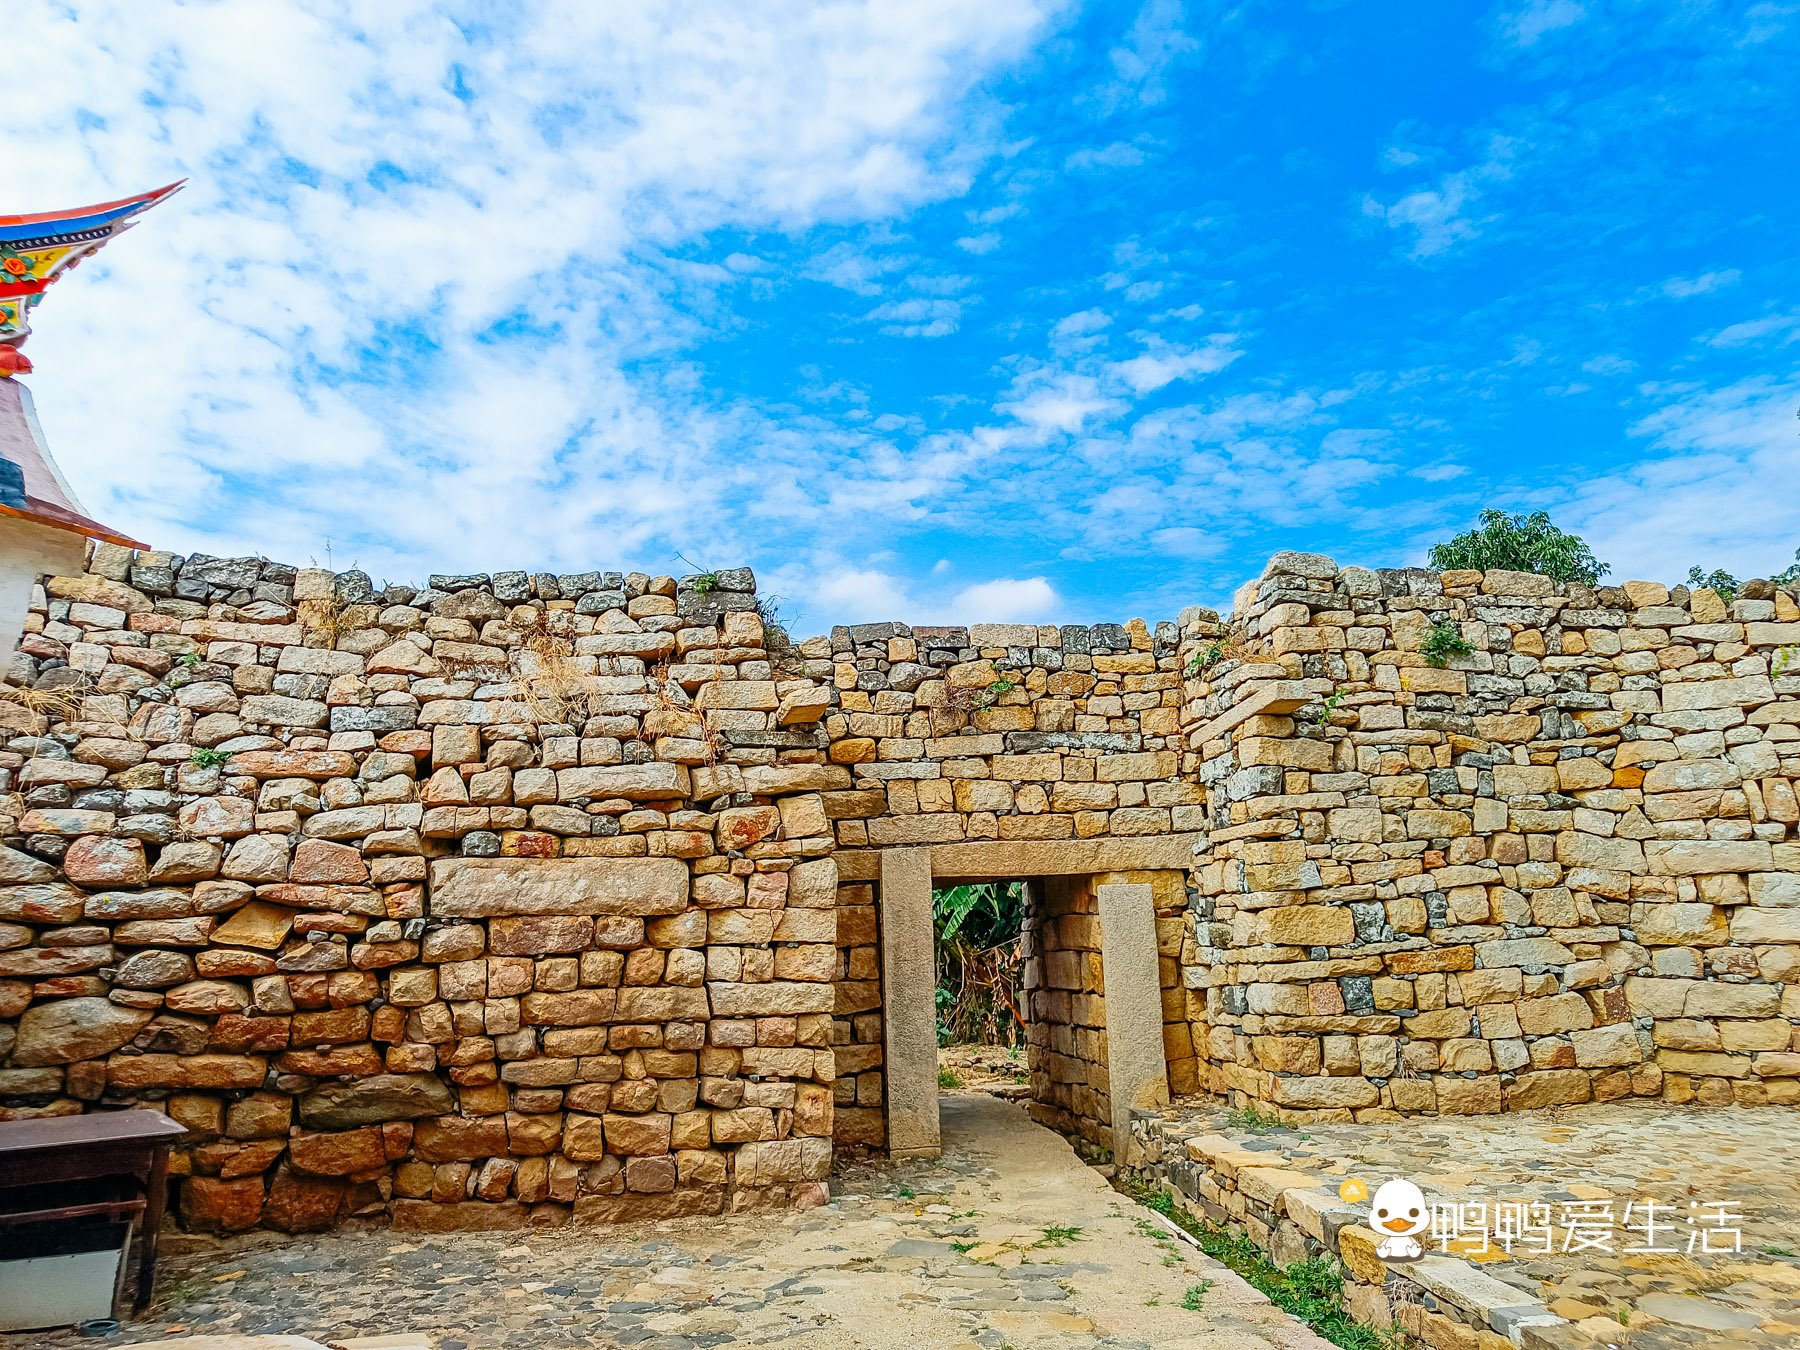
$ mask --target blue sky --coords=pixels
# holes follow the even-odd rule
[[[591,6],[436,4],[140,4],[53,3],[33,34],[43,54],[0,90],[16,211],[76,205],[188,176],[190,187],[48,297],[31,347],[40,412],[63,466],[97,514],[165,547],[364,566],[379,579],[418,580],[432,570],[753,567],[808,632],[847,620],[1168,618],[1185,603],[1220,603],[1277,548],[1308,548],[1374,566],[1412,564],[1488,506],[1548,510],[1626,577],[1678,580],[1692,563],[1766,576],[1800,546],[1800,236],[1799,232],[1800,5],[1542,0],[1494,5],[1058,3]]]

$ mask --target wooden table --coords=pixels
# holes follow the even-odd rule
[[[142,1311],[153,1292],[158,1238],[166,1204],[168,1151],[171,1141],[187,1132],[184,1126],[157,1112],[138,1109],[0,1123],[0,1226],[101,1216],[114,1222],[141,1223],[142,1237],[134,1311]],[[6,1189],[125,1177],[134,1179],[142,1193],[81,1203],[23,1209],[9,1208]]]

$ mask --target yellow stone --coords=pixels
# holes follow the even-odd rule
[[[1370,1229],[1361,1225],[1348,1225],[1339,1232],[1339,1253],[1346,1267],[1362,1282],[1380,1285],[1384,1283],[1387,1272],[1385,1264],[1375,1253],[1381,1239]]]
[[[1547,1305],[1548,1311],[1569,1321],[1580,1321],[1593,1316],[1598,1309],[1598,1300],[1591,1301],[1583,1298],[1566,1296],[1558,1298]]]
[[[211,939],[215,944],[245,946],[271,950],[280,948],[293,924],[293,912],[253,899],[242,907],[213,932]]]

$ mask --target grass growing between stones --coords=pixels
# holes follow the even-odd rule
[[[1265,1115],[1253,1104],[1249,1106],[1230,1110],[1227,1119],[1230,1126],[1252,1133],[1260,1134],[1279,1127],[1282,1123],[1278,1116],[1271,1114]]]
[[[1273,1265],[1246,1234],[1204,1225],[1177,1205],[1168,1190],[1151,1188],[1135,1180],[1123,1180],[1118,1184],[1134,1199],[1171,1221],[1194,1238],[1205,1253],[1228,1266],[1282,1309],[1343,1350],[1390,1350],[1398,1344],[1394,1336],[1355,1323],[1343,1307],[1342,1276],[1335,1262],[1327,1257],[1312,1258],[1280,1268]],[[1195,1290],[1190,1289],[1182,1304],[1186,1307]]]
[[[1471,655],[1475,649],[1462,635],[1459,626],[1453,621],[1445,619],[1433,623],[1429,632],[1418,649],[1431,667],[1445,668],[1451,659]]]
[[[1186,1310],[1193,1311],[1201,1310],[1203,1300],[1207,1291],[1217,1282],[1207,1279],[1189,1287],[1184,1293],[1181,1306]]]
[[[206,1288],[196,1277],[188,1277],[172,1282],[166,1282],[157,1288],[150,1308],[151,1314],[166,1313],[199,1299],[207,1292]]]

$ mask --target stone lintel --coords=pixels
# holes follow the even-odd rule
[[[1324,695],[1315,694],[1306,688],[1307,681],[1276,680],[1245,697],[1225,712],[1205,723],[1190,733],[1189,744],[1201,745],[1220,736],[1255,715],[1285,715]]]
[[[1064,875],[1085,875],[1116,871],[1187,870],[1192,864],[1194,843],[1204,841],[1204,836],[1189,833],[1135,838],[1096,838],[1080,840],[959,843],[930,846],[932,875],[938,885],[966,880]]]
[[[1111,871],[1186,870],[1192,865],[1194,844],[1205,842],[1206,836],[1194,832],[1161,836],[1102,838],[1079,840],[952,843],[928,846],[935,883],[984,879],[1023,878],[1054,875],[1087,875]],[[841,883],[879,881],[883,849],[841,849],[835,852]]]

